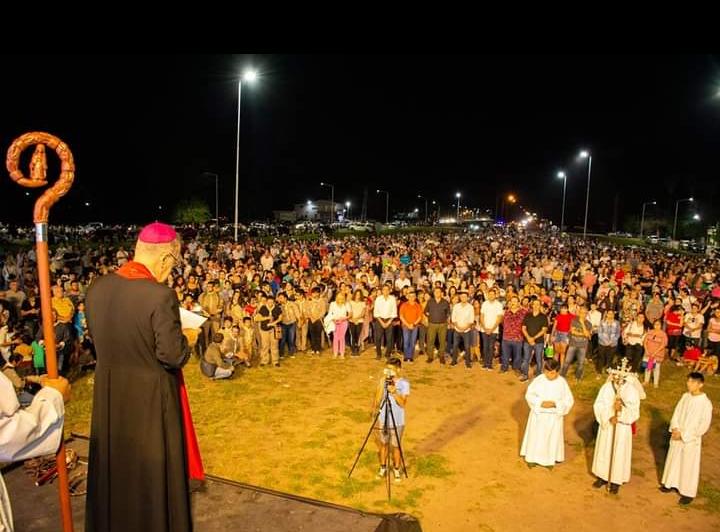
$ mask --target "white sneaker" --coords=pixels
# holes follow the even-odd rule
[[[401,474],[399,469],[395,468],[393,469],[394,481],[396,482],[400,482],[401,480]]]
[[[381,478],[385,477],[387,470],[385,466],[380,466],[380,468],[377,476]]]

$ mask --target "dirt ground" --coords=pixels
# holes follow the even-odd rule
[[[679,507],[677,495],[658,492],[658,480],[664,463],[668,439],[667,426],[675,403],[683,393],[686,370],[665,364],[660,389],[649,388],[634,441],[632,479],[615,496],[591,487],[594,477],[590,474],[595,428],[591,405],[601,382],[588,367],[582,384],[568,378],[577,403],[565,420],[566,461],[551,470],[539,467],[530,470],[518,454],[529,410],[523,396],[526,388],[513,373],[483,372],[477,364],[472,370],[426,363],[424,357],[404,369],[411,386],[404,445],[410,478],[392,486],[392,502],[388,502],[384,483],[377,478],[377,448],[370,442],[350,480],[346,476],[370,426],[369,406],[382,369],[369,349],[359,358],[336,360],[305,356],[284,360],[281,368],[246,370],[229,381],[210,381],[201,376],[196,361],[191,361],[185,371],[193,414],[206,470],[210,473],[282,491],[378,512],[404,511],[420,518],[425,532],[482,531],[682,530],[707,531],[720,529],[720,423],[717,405],[720,395],[720,378],[710,378],[705,388],[715,407],[713,424],[703,443],[700,494],[690,507]],[[88,433],[92,379],[90,375],[76,382],[74,400],[68,404],[68,430]]]

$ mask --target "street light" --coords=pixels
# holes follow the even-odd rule
[[[696,214],[693,215],[693,219],[697,221],[699,221],[701,219],[700,215],[696,213]]]
[[[456,220],[458,224],[460,221],[460,217],[459,212],[461,193],[459,192],[458,191],[455,195],[457,199],[456,212]]]
[[[651,201],[649,202],[644,202],[642,205],[641,225],[640,226],[640,238],[642,239],[644,232],[644,227],[645,209],[647,205],[656,205],[656,201]]]
[[[89,202],[85,202],[85,206],[88,207],[90,206],[90,203]]]
[[[246,69],[242,77],[238,82],[238,97],[237,120],[236,162],[235,189],[234,219],[234,241],[237,242],[238,238],[238,209],[239,187],[239,161],[240,139],[241,96],[242,81],[251,84],[257,80],[258,74],[256,70],[250,69]]]
[[[331,190],[331,195],[330,216],[330,223],[334,222],[335,215],[334,196],[334,185],[329,183],[321,182],[320,185],[329,187]]]
[[[428,220],[428,199],[422,195],[418,194],[417,197],[419,199],[424,199],[425,203],[425,223],[427,226]],[[433,204],[435,203],[433,200]]]
[[[589,204],[590,182],[591,178],[592,156],[587,150],[582,150],[579,155],[580,158],[588,158],[588,173],[587,184],[586,197],[585,216],[583,234],[583,241],[586,237],[587,231],[587,225]]]
[[[563,179],[563,191],[562,204],[561,217],[560,234],[564,233],[563,232],[564,222],[565,206],[566,194],[567,174],[563,171],[559,171],[556,178]]]
[[[350,219],[350,213],[351,203],[350,201],[346,201],[345,204],[347,211],[347,219]]]
[[[389,222],[389,192],[383,190],[377,189],[376,193],[385,193],[386,195],[386,222],[384,223],[388,224]]]
[[[677,220],[679,204],[682,202],[694,202],[694,198],[692,197],[688,197],[690,198],[681,199],[677,200],[676,203],[675,214],[673,227],[673,231],[672,238],[674,242],[676,236]]]

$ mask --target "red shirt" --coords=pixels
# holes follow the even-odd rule
[[[668,321],[672,321],[676,323],[681,323],[682,321],[678,313],[670,310],[668,310],[665,315],[666,323],[666,333],[669,335],[676,336],[681,334],[682,330],[682,325],[671,325]]]
[[[575,316],[571,313],[567,312],[569,313],[563,315],[561,313],[556,316],[556,331],[563,333],[569,333],[571,323]]]
[[[688,349],[684,352],[683,357],[686,360],[696,361],[699,360],[700,356],[701,356],[702,352],[698,347],[693,347]]]
[[[524,318],[528,312],[520,308],[516,313],[512,313],[509,309],[505,311],[503,321],[503,340],[516,341],[522,341],[524,338],[522,334],[522,326]]]

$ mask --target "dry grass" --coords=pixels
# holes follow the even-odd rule
[[[302,355],[283,362],[282,368],[250,369],[227,381],[210,381],[201,375],[196,361],[191,361],[185,371],[195,424],[207,472],[253,484],[374,511],[404,511],[427,519],[428,529],[446,530],[463,529],[458,516],[444,515],[436,508],[447,492],[481,493],[495,504],[512,504],[516,490],[529,489],[541,473],[528,470],[517,454],[527,413],[523,398],[525,387],[514,376],[472,370],[426,365],[424,358],[405,369],[412,386],[408,407],[409,422],[404,442],[410,478],[393,487],[393,501],[387,502],[384,483],[375,478],[378,459],[372,437],[351,479],[346,476],[369,428],[371,399],[382,368],[369,350],[361,357],[338,361],[323,357],[318,359]],[[686,370],[665,364],[660,390],[648,389],[648,399],[643,402],[640,437],[635,441],[634,484],[657,485],[655,469],[662,468],[671,410],[683,391]],[[601,382],[589,366],[583,383],[568,378],[576,398],[576,408],[566,422],[567,463],[555,468],[547,492],[566,489],[570,482],[578,495],[592,493],[586,463],[592,444],[590,408]],[[715,419],[703,451],[703,475],[698,503],[688,511],[695,515],[717,516],[720,481],[720,423]],[[90,427],[91,375],[75,382],[73,401],[68,404],[67,429],[86,434]],[[705,389],[715,404],[720,398],[720,379],[711,377]],[[462,515],[483,510],[474,506],[477,496],[470,496],[466,503],[455,502]],[[455,526],[437,526],[441,519],[456,519]],[[484,526],[500,526],[483,515]],[[649,514],[638,505],[638,516]],[[465,469],[478,470],[471,476]]]

